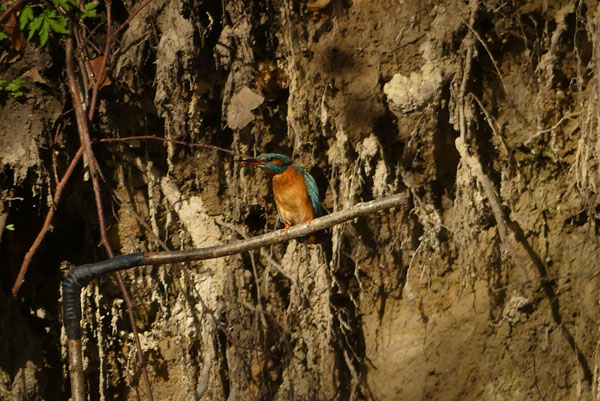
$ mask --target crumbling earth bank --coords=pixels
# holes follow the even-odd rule
[[[193,2],[156,0],[141,11],[121,37],[111,63],[112,84],[101,92],[101,106],[94,133],[98,137],[156,135],[191,143],[209,144],[248,154],[272,151],[289,154],[315,176],[329,211],[403,190],[410,195],[408,205],[333,228],[318,246],[293,241],[246,254],[199,263],[138,269],[124,274],[132,296],[155,399],[384,400],[587,400],[598,399],[598,186],[598,6],[597,2],[422,1],[253,1]],[[210,149],[144,141],[134,145],[101,145],[97,153],[108,183],[171,249],[210,246],[273,230],[277,219],[266,175],[240,167],[228,154]],[[70,187],[47,244],[36,261],[17,304],[1,296],[0,395],[17,399],[66,398],[58,309],[59,266],[102,259],[90,188],[81,169]],[[18,116],[29,106],[8,99],[2,107],[1,126],[11,125],[16,135],[1,133],[3,212],[26,232],[2,235],[2,260],[15,260],[2,273],[3,292],[7,294],[22,257],[39,228],[49,192],[47,138],[54,134],[59,92],[36,86],[34,94],[44,99],[29,122]],[[91,399],[146,399],[131,332],[117,286],[110,277],[93,282],[84,295],[86,376]],[[124,253],[159,249],[159,245],[127,208],[107,200],[111,241]],[[78,149],[74,130],[61,144],[63,153]],[[15,159],[13,149],[33,157]],[[118,14],[136,6],[125,2]]]

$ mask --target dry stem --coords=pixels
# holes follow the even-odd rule
[[[59,202],[62,195],[62,192],[81,157],[83,153],[83,147],[80,147],[71,162],[62,178],[58,184],[53,198],[53,202],[49,209],[42,227],[35,239],[32,245],[26,254],[21,265],[20,269],[12,289],[13,296],[16,296],[23,282],[33,256],[49,230],[51,222],[56,210],[56,207]]]
[[[227,149],[213,145],[204,144],[196,143],[189,143],[179,140],[168,138],[161,137],[153,135],[142,135],[140,136],[125,137],[113,138],[103,138],[98,140],[98,142],[119,142],[139,140],[143,139],[150,140],[154,140],[168,142],[182,145],[192,147],[202,147],[220,151],[223,152],[240,157],[250,157],[247,155],[240,155],[228,149]]]
[[[89,122],[81,100],[81,94],[73,66],[74,37],[73,32],[73,24],[71,21],[70,26],[70,35],[66,47],[66,63],[69,88],[74,106],[80,139],[91,177],[93,187],[101,238],[101,243],[104,247],[109,257],[114,257],[114,253],[108,240],[101,196],[100,186],[98,177],[101,173],[91,146],[91,142],[89,132]],[[142,351],[134,315],[133,314],[133,305],[120,273],[116,271],[115,276],[123,295],[126,304],[131,326],[134,336],[138,357],[138,361],[141,367],[147,394],[150,400],[153,400],[150,382],[145,365],[145,360]]]

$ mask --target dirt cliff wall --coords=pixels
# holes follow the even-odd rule
[[[154,0],[135,17],[119,39],[110,62],[111,84],[102,90],[92,136],[99,138],[147,135],[226,148],[240,155],[269,151],[287,154],[316,178],[327,209],[334,211],[396,192],[408,193],[409,205],[332,228],[317,246],[294,241],[244,254],[198,263],[141,268],[123,273],[130,290],[155,399],[376,400],[598,400],[599,225],[598,56],[598,3],[592,1],[520,2],[408,1],[239,1],[207,2]],[[18,230],[2,234],[1,252],[7,267],[0,274],[0,395],[21,399],[51,399],[68,395],[60,326],[58,282],[69,266],[103,259],[90,183],[80,165],[65,193],[50,234],[34,263],[18,299],[7,296],[23,256],[40,226],[54,186],[49,169],[52,152],[60,152],[62,165],[79,148],[74,122],[49,152],[62,98],[50,82],[62,60],[54,56],[43,71],[49,82],[33,84],[27,102],[6,99],[0,115],[2,212]],[[216,150],[147,139],[136,142],[97,144],[95,150],[105,176],[104,191],[110,241],[121,254],[162,248],[147,227],[170,249],[210,246],[263,233],[279,227],[268,175],[239,165],[231,155]],[[125,308],[114,279],[107,277],[93,282],[83,293],[86,375],[91,399],[147,399]],[[126,2],[114,7],[116,18],[135,7]],[[5,68],[28,70],[23,60]],[[114,200],[113,189],[130,207]],[[31,110],[31,98],[44,99]]]

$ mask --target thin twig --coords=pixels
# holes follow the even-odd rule
[[[488,123],[488,125],[492,131],[494,135],[498,137],[506,154],[510,157],[511,153],[503,137],[498,131],[494,120],[488,112],[482,103],[480,99],[471,92],[470,91],[469,95],[478,105],[480,109],[484,115]]]
[[[488,55],[492,63],[500,81],[503,92],[507,95],[507,101],[512,107],[519,117],[528,124],[530,124],[526,118],[521,112],[515,105],[508,94],[507,88],[497,62],[496,61],[486,43],[477,31],[473,28],[474,24],[474,18],[475,14],[472,10],[471,18],[469,22],[465,22],[465,24],[478,41],[483,47]]]
[[[470,78],[470,73],[473,60],[473,56],[474,40],[465,41],[467,46],[465,63],[460,90],[458,97],[459,128],[460,132],[459,136],[455,141],[455,145],[461,157],[482,186],[490,203],[493,214],[496,221],[499,235],[502,243],[511,256],[516,265],[522,270],[525,280],[529,280],[529,276],[523,263],[513,246],[508,235],[508,226],[500,200],[499,200],[492,183],[485,173],[478,158],[470,154],[467,148],[467,140],[468,128],[465,115],[465,100],[467,92],[467,84]],[[471,0],[470,4],[471,12],[471,17],[468,25],[473,25],[478,4],[476,0]]]
[[[140,140],[144,139],[151,140],[164,141],[191,147],[202,147],[216,150],[240,157],[245,157],[248,155],[240,155],[235,152],[228,149],[212,145],[196,143],[188,143],[184,141],[173,139],[150,135],[142,135],[138,136],[115,138],[102,138],[93,142],[120,142],[127,141]]]
[[[480,161],[473,155],[468,152],[466,144],[463,142],[462,135],[455,140],[455,145],[462,159],[482,186],[489,202],[496,222],[499,235],[502,243],[511,256],[515,264],[522,270],[524,277],[524,281],[529,281],[529,275],[524,263],[517,253],[509,238],[508,231],[508,226],[502,205],[491,181],[484,172]]]
[[[552,126],[546,129],[540,130],[538,131],[525,142],[525,145],[527,145],[536,138],[546,133],[554,131],[557,128],[564,122],[567,120],[571,120],[572,118],[577,116],[581,114],[581,112],[575,112],[570,114],[562,116],[562,118]]]
[[[79,66],[80,72],[80,77],[83,83],[83,88],[85,88],[85,92],[81,94],[84,96],[83,104],[89,105],[89,97],[87,92],[87,88],[91,87],[89,80],[92,75],[92,69],[88,48],[83,46],[83,40],[81,32],[79,29],[74,31],[76,42],[75,48],[78,49],[77,62]]]
[[[492,54],[484,40],[481,37],[477,31],[473,28],[471,23],[467,24],[466,24],[469,29],[475,36],[486,51],[493,65],[500,80],[501,85],[504,92],[507,93],[506,88],[506,86],[504,82],[503,77],[497,64]]]
[[[113,195],[117,200],[121,206],[125,207],[127,210],[150,235],[163,249],[163,250],[168,251],[169,249],[168,247],[152,229],[135,211],[128,202],[127,202],[118,194],[116,190],[112,189]]]
[[[56,188],[52,203],[49,209],[42,227],[24,258],[12,289],[13,296],[16,296],[23,282],[33,256],[48,232],[52,220],[64,189],[83,153],[83,147],[80,147],[71,162],[62,178]]]
[[[153,0],[147,0],[143,3],[119,26],[115,32],[111,34],[111,40],[119,34],[131,21],[135,16]]]
[[[104,55],[100,71],[98,74],[93,90],[90,105],[88,112],[90,121],[93,119],[98,93],[107,75],[107,67],[110,54],[110,48],[114,39],[131,21],[135,16],[153,0],[147,0],[138,7],[115,31],[111,33],[112,24],[111,5],[111,0],[105,0],[105,3],[107,15],[107,37],[105,45]]]
[[[59,118],[55,131],[52,144],[52,149],[51,153],[53,173],[56,185],[58,185],[59,181],[57,169],[57,153],[54,148],[57,143],[59,135],[61,132],[63,123],[62,119],[68,112],[63,112]],[[61,110],[64,110],[67,100],[66,95],[63,99]]]
[[[56,157],[57,152],[53,149],[52,149],[51,154],[52,164],[52,168],[55,182],[58,186],[59,181],[57,169],[57,155]],[[58,123],[55,133],[53,144],[54,145],[56,144],[58,133],[62,127],[62,121]]]
[[[104,54],[100,71],[97,76],[94,76],[93,79],[95,80],[89,109],[88,112],[88,117],[89,121],[93,120],[98,93],[104,81],[107,74],[107,61],[109,57],[111,42],[113,37],[111,33],[112,23],[111,0],[105,0],[105,4],[107,20],[107,28],[106,41],[105,45]]]

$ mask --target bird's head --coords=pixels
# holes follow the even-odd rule
[[[269,173],[273,175],[283,172],[292,162],[290,158],[284,155],[275,153],[264,153],[254,158],[242,159],[240,163],[252,166],[257,166],[261,168]]]

